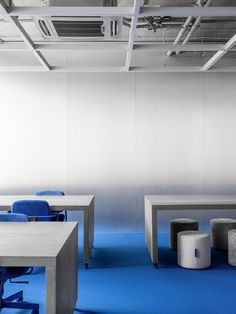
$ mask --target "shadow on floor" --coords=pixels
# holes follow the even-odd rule
[[[89,268],[113,268],[130,267],[147,266],[153,267],[148,251],[146,247],[113,247],[99,248],[93,251],[93,256],[91,260]],[[159,257],[158,268],[178,268],[177,259],[177,253],[168,247],[164,246],[159,247],[158,255]],[[222,264],[224,259],[221,258],[221,262]],[[221,257],[220,253],[218,257]]]
[[[94,249],[89,268],[91,269],[96,268],[113,268],[128,267],[149,266],[153,267],[147,248],[145,246],[135,247],[129,247],[121,246],[119,247],[110,247],[100,248]],[[172,250],[167,246],[160,246],[158,252],[158,268],[179,268],[177,261],[177,252]],[[228,252],[219,250],[212,249],[212,267],[222,269],[232,268],[228,263]]]
[[[127,247],[121,246],[123,247],[110,247],[100,248],[94,249],[89,268],[103,268],[132,267],[146,265],[151,262],[147,254],[147,249],[144,247]]]

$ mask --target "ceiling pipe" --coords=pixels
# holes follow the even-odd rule
[[[185,38],[182,43],[182,45],[185,45],[189,40],[193,33],[199,25],[201,22],[202,18],[200,15],[195,21],[190,30]],[[211,3],[211,0],[208,0],[205,5],[204,7],[208,7]],[[182,51],[180,50],[176,52],[176,56],[177,55]]]
[[[178,34],[173,44],[176,45],[179,43],[183,35],[189,26],[189,25],[191,22],[193,17],[191,16],[189,16],[186,20],[184,24],[181,28],[181,29]],[[172,56],[170,55],[174,54],[174,52],[170,50],[167,52],[167,56]]]
[[[173,44],[176,45],[180,43],[182,37],[187,30],[193,18],[193,16],[189,16],[186,20],[180,31],[177,36]],[[202,18],[200,17],[198,17],[183,42],[182,45],[188,41],[193,32],[199,24],[200,23]],[[202,6],[201,0],[198,0],[196,4],[196,6]],[[174,54],[174,52],[172,51],[168,51],[167,54],[167,56],[170,56]],[[209,5],[211,0],[208,0],[208,1],[205,6],[206,7]],[[177,54],[181,51],[177,51],[176,54]]]
[[[178,34],[173,44],[175,45],[179,44],[179,41],[180,43],[182,37],[187,30],[193,18],[193,16],[189,16],[186,20],[184,24],[181,28],[181,29]],[[167,56],[170,56],[175,53],[171,50],[167,52]],[[196,6],[201,6],[201,0],[198,0],[196,4]]]

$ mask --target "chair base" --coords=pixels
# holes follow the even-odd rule
[[[5,308],[19,309],[32,310],[32,314],[39,314],[39,306],[38,304],[25,302],[23,300],[23,291],[20,291],[6,298],[1,300],[0,308],[0,312],[3,308]]]

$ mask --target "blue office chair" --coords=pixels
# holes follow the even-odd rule
[[[61,196],[65,195],[63,191],[57,190],[41,190],[43,191],[39,191],[35,193],[35,195],[40,196]],[[67,221],[67,212],[65,209],[65,214],[62,214],[62,211],[58,211],[56,212],[60,215],[58,215],[58,221]]]
[[[9,278],[10,282],[13,278],[21,277],[20,276],[27,274],[30,267],[0,267],[0,311],[5,308],[19,309],[32,310],[31,314],[39,314],[39,304],[24,302],[23,299],[23,291],[20,291],[8,297],[3,299],[4,289],[4,284]],[[0,214],[0,222],[27,222],[28,220],[27,216],[22,214]],[[29,283],[25,281],[21,282],[18,283]]]
[[[11,208],[11,212],[14,213],[27,215],[30,220],[35,221],[57,221],[58,215],[58,213],[54,212],[52,213],[49,206],[48,202],[47,202],[43,200],[18,200],[13,203]]]
[[[45,196],[43,195],[50,196],[63,196],[64,194],[64,192],[59,190],[41,190],[43,191],[39,191],[35,193],[35,195],[40,196]]]

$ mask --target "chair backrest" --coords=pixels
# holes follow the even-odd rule
[[[43,191],[39,191],[34,194],[38,196],[44,196],[42,195],[48,196],[46,195],[51,196],[63,196],[64,194],[64,192],[59,190],[41,190]]]
[[[24,214],[28,216],[46,216],[50,215],[50,207],[47,201],[41,200],[18,200],[20,201],[15,201],[12,205],[11,209],[12,213],[17,213]]]
[[[23,214],[18,214],[8,213],[4,214],[5,213],[1,214],[0,215],[0,222],[25,222],[29,221],[27,216]]]

